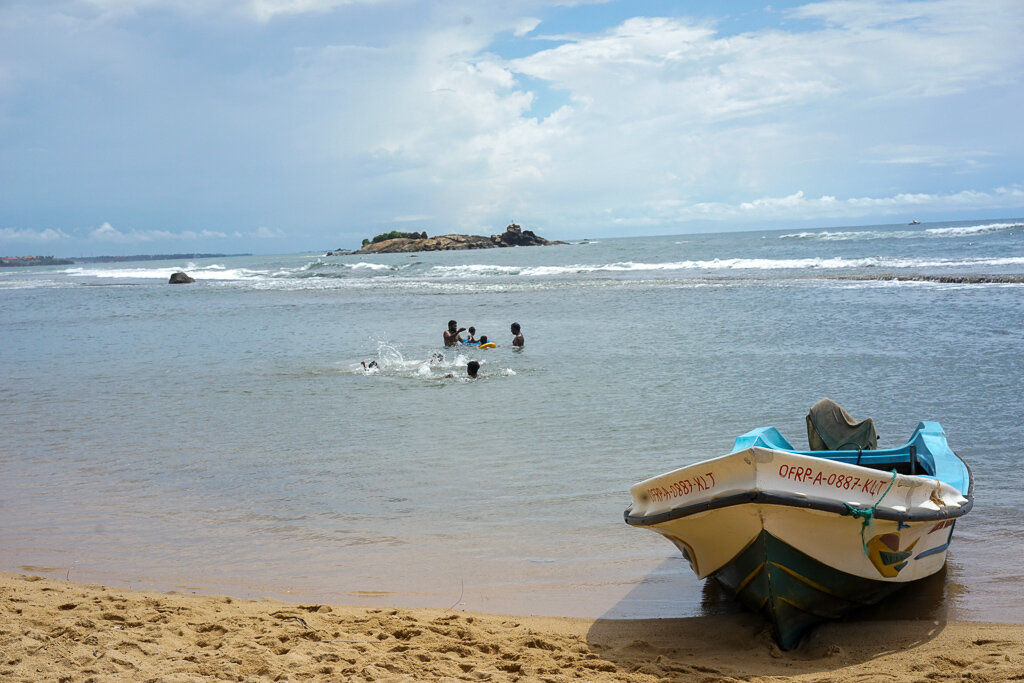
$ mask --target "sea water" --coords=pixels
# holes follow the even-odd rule
[[[920,420],[937,420],[976,476],[976,505],[958,524],[944,573],[897,598],[896,616],[1018,620],[1024,612],[1020,462],[1024,367],[1024,219],[594,240],[556,246],[434,253],[333,256],[303,254],[0,270],[0,569],[134,587],[340,603],[449,607],[508,613],[624,617],[675,617],[736,609],[710,585],[697,581],[676,549],[657,535],[622,523],[632,483],[730,450],[735,437],[757,426],[775,425],[799,448],[807,442],[804,417],[812,403],[828,395],[858,418],[874,417],[885,448],[903,444]],[[451,318],[498,343],[497,349],[442,348],[442,333]],[[511,348],[512,321],[521,322],[526,348]],[[181,269],[197,283],[170,287],[167,277]],[[471,358],[481,362],[481,380],[464,376]]]

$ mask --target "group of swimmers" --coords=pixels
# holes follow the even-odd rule
[[[459,328],[456,320],[449,320],[447,329],[443,332],[444,347],[451,347],[461,344],[477,344],[482,348],[497,347],[494,343],[489,341],[488,336],[482,335],[478,340],[475,335],[476,331],[474,327],[464,328]],[[513,336],[512,347],[522,349],[525,343],[519,322],[513,322],[510,328]],[[467,374],[470,379],[477,379],[480,363],[474,359],[467,363]],[[465,331],[469,333],[468,339],[463,340],[460,334]],[[445,377],[453,377],[453,374],[449,374]]]
[[[482,335],[478,340],[475,336],[476,331],[474,327],[464,328],[457,327],[457,320],[449,320],[447,329],[443,332],[444,347],[451,347],[461,344],[479,344],[482,348],[486,345],[496,345],[488,339],[487,335]],[[513,336],[512,346],[520,348],[524,346],[524,337],[521,331],[521,325],[517,322],[511,323],[511,333]],[[464,341],[461,335],[463,331],[468,331],[469,336]]]
[[[492,348],[498,346],[490,341],[486,335],[476,338],[474,327],[464,328],[459,328],[456,320],[450,320],[443,336],[445,347],[452,347],[462,344],[478,345],[483,348]],[[525,343],[519,322],[512,322],[510,329],[513,336],[512,344],[514,348],[522,349]],[[479,377],[480,362],[472,360],[467,363],[466,369],[468,377],[474,379]],[[364,372],[375,372],[379,367],[377,360],[371,360],[368,364],[365,360],[361,362]],[[432,365],[436,362],[443,362],[444,356],[439,352],[433,354],[430,360],[424,362]],[[468,331],[469,335],[464,341],[461,335],[463,331]],[[454,377],[454,374],[450,373],[444,377]]]

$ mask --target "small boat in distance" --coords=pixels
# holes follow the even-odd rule
[[[921,222],[915,219],[908,223],[908,225],[919,225],[920,223]]]
[[[757,428],[737,438],[732,453],[692,465],[638,483],[631,488],[633,503],[624,513],[626,524],[648,528],[664,536],[680,550],[699,578],[712,577],[751,610],[762,614],[769,622],[780,648],[792,650],[811,627],[824,620],[838,618],[861,606],[879,602],[905,584],[930,576],[943,567],[956,520],[973,507],[973,479],[969,468],[950,448],[938,422],[921,421],[907,443],[897,448],[877,450],[877,433],[871,419],[858,422],[827,397],[814,405],[807,417],[810,451],[798,451],[773,427]]]

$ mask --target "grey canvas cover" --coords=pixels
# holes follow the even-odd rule
[[[809,446],[811,450],[873,450],[877,449],[878,436],[873,420],[868,418],[857,422],[848,412],[835,402],[828,398],[821,398],[810,410],[806,417]]]

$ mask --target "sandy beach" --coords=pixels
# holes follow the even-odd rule
[[[773,643],[759,618],[746,614],[658,620],[614,620],[490,615],[455,610],[374,608],[248,600],[194,594],[141,592],[21,574],[0,573],[0,681],[175,681],[216,680],[253,681],[344,680],[633,681],[931,681],[954,680],[989,681],[1024,680],[1024,625],[967,622],[901,621],[832,623],[817,628],[795,652],[781,652]]]

